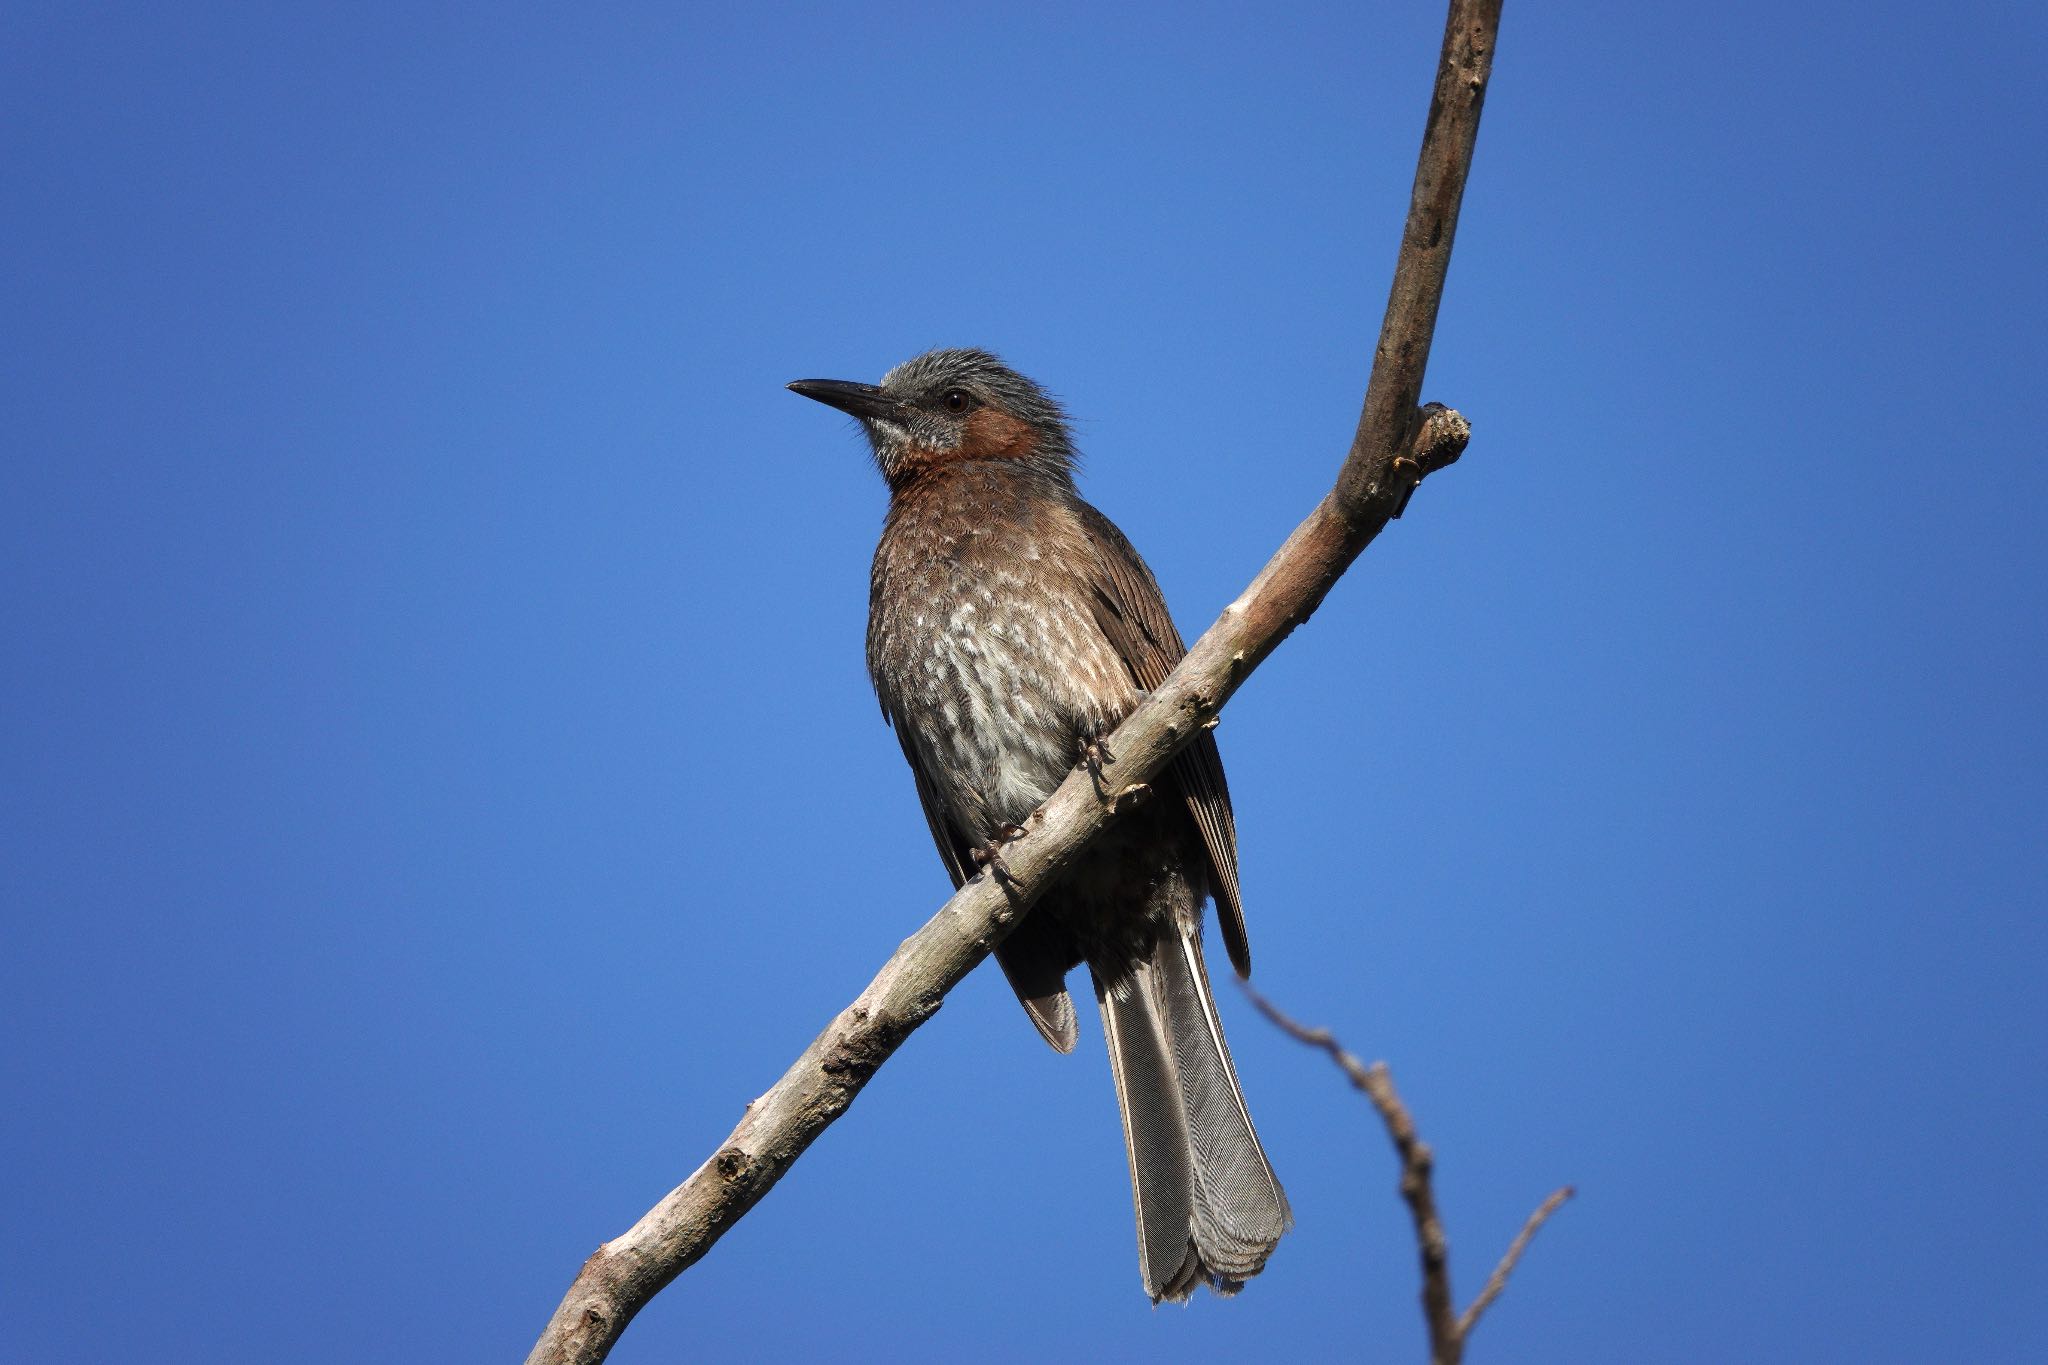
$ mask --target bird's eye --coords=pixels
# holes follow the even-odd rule
[[[943,396],[942,401],[947,411],[956,414],[965,413],[973,404],[973,398],[962,389],[950,389]]]

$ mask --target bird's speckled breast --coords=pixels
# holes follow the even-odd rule
[[[973,841],[987,841],[1003,825],[1019,822],[1053,790],[1077,761],[1077,738],[1105,734],[1137,700],[1132,678],[1093,618],[1093,550],[1072,510],[1076,495],[1068,482],[1008,462],[953,465],[897,493],[874,561],[868,643],[869,668],[883,706],[906,737],[955,822]]]

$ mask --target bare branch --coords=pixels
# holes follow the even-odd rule
[[[1508,1279],[1534,1235],[1563,1204],[1575,1195],[1575,1187],[1567,1185],[1552,1193],[1530,1216],[1511,1243],[1480,1293],[1460,1317],[1458,1328],[1461,1337],[1467,1337],[1484,1313],[1505,1288]]]
[[[1248,982],[1240,981],[1240,987],[1264,1017],[1298,1041],[1327,1052],[1356,1088],[1368,1095],[1391,1124],[1390,1111],[1382,1107],[1384,1088],[1377,1089],[1373,1068],[1345,1049],[1327,1028],[1312,1028],[1301,1024],[1282,1011]]]
[[[1490,63],[1499,0],[1454,0],[1389,304],[1356,434],[1334,488],[1166,680],[1104,742],[1116,759],[1099,764],[1117,792],[1150,782],[1215,715],[1257,664],[1315,609],[1337,578],[1403,505],[1421,478],[1455,459],[1470,432],[1462,418],[1444,408],[1416,409]],[[859,999],[835,1018],[771,1089],[753,1104],[719,1150],[625,1233],[600,1247],[586,1262],[529,1357],[529,1365],[601,1362],[633,1316],[661,1289],[698,1259],[767,1192],[824,1128],[845,1111],[871,1075],[1013,926],[1035,897],[1113,817],[1084,765],[1026,823],[1027,835],[1004,848],[1009,882],[983,875],[966,885],[894,954]]]
[[[1412,1115],[1395,1089],[1387,1065],[1377,1062],[1369,1065],[1343,1047],[1330,1030],[1301,1025],[1246,983],[1243,988],[1264,1017],[1299,1041],[1327,1052],[1356,1088],[1367,1094],[1381,1118],[1401,1162],[1400,1192],[1410,1211],[1421,1261],[1423,1311],[1429,1337],[1431,1365],[1459,1365],[1469,1333],[1506,1286],[1506,1282],[1535,1233],[1574,1192],[1569,1185],[1553,1193],[1524,1224],[1474,1302],[1461,1316],[1456,1312],[1448,1268],[1448,1244],[1433,1194],[1433,1151],[1419,1137]]]

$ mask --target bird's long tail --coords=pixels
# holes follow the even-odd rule
[[[1113,979],[1093,973],[1124,1125],[1136,1210],[1141,1272],[1151,1298],[1184,1301],[1202,1282],[1228,1296],[1259,1271],[1292,1220],[1287,1200],[1254,1132],[1225,1043],[1201,953],[1198,926],[1188,924],[1163,932],[1147,957]]]

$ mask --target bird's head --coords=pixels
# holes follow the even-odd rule
[[[878,385],[838,380],[798,380],[786,386],[793,391],[851,414],[861,422],[881,471],[892,487],[945,464],[1001,460],[1019,461],[1062,475],[1071,471],[1074,453],[1064,411],[1042,387],[978,348],[929,351],[890,370]]]

